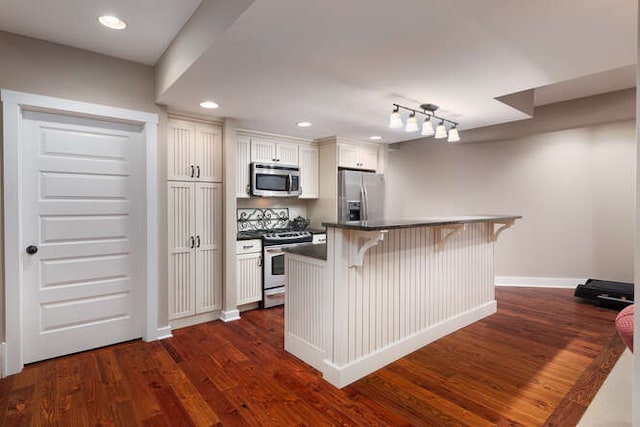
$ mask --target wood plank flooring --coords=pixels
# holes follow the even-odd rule
[[[234,426],[419,425],[448,426],[535,425],[564,426],[575,425],[624,349],[614,327],[615,312],[575,302],[569,289],[497,288],[498,313],[435,342],[341,390],[326,383],[316,371],[283,350],[283,309],[279,308],[242,313],[242,320],[226,324],[218,321],[174,331],[174,338],[150,343],[135,341],[28,365],[22,373],[0,380],[0,426],[58,426],[202,426],[215,425]]]

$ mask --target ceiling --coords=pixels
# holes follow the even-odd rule
[[[495,99],[534,88],[533,103],[540,105],[635,86],[637,0],[618,0],[613,8],[610,0],[576,0],[542,0],[536,1],[490,0],[481,1],[375,0],[245,0],[246,6],[221,27],[216,10],[224,10],[226,0],[158,0],[114,1],[58,0],[49,3],[38,0],[0,0],[0,29],[149,64],[165,67],[160,57],[176,34],[183,38],[171,48],[175,51],[191,46],[187,63],[183,54],[180,72],[157,95],[157,101],[176,111],[237,119],[239,127],[307,138],[319,138],[334,135],[364,140],[378,134],[388,143],[415,138],[419,135],[387,128],[393,102],[412,107],[428,102],[440,105],[440,115],[460,123],[461,130],[531,118],[525,113]],[[131,25],[122,33],[112,33],[96,26],[95,18],[108,6]],[[178,32],[193,12],[202,24],[201,32]],[[197,105],[207,97],[222,105],[218,110],[205,111]],[[215,22],[219,29],[203,42],[207,22]],[[314,126],[302,129],[295,126],[297,121],[310,120]]]

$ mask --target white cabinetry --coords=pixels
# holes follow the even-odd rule
[[[250,184],[249,180],[251,156],[250,155],[250,144],[251,142],[249,137],[242,136],[238,136],[236,143],[236,198],[250,198]]]
[[[221,223],[222,201],[222,186],[217,183],[193,183],[172,181],[168,183],[168,246],[169,250],[168,281],[169,319],[171,320],[221,309],[222,295],[221,245],[222,229]]]
[[[318,171],[318,147],[310,145],[302,145],[299,147],[300,171],[301,176],[300,180],[302,192],[299,198],[312,199],[318,198],[319,190]]]
[[[278,163],[290,165],[299,165],[298,152],[298,145],[294,143],[282,142],[273,140],[257,138],[251,138],[251,162],[255,162]]]
[[[262,247],[261,240],[257,239],[251,240],[243,240],[237,242],[237,301],[237,305],[241,305],[259,301],[262,299]]]
[[[378,169],[378,151],[376,147],[372,147],[346,144],[338,144],[338,166],[342,167],[359,169],[376,170]]]
[[[207,124],[171,119],[168,124],[168,161],[167,176],[168,180],[211,182],[222,182],[222,145],[220,128]]]

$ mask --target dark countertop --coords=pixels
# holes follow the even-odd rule
[[[514,215],[484,215],[479,214],[475,215],[456,216],[446,217],[419,218],[409,219],[387,219],[372,221],[359,221],[343,222],[339,223],[335,222],[323,222],[322,226],[354,230],[370,231],[409,228],[428,226],[440,226],[445,225],[470,223],[513,220],[522,218],[522,216]]]
[[[326,244],[310,244],[300,245],[296,246],[287,248],[283,248],[283,252],[299,255],[306,256],[312,258],[323,260],[327,260],[326,249]]]
[[[261,235],[255,232],[249,231],[242,231],[237,233],[237,241],[247,240],[256,239],[262,239]]]

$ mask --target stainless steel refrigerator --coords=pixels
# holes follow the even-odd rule
[[[370,172],[347,170],[338,170],[338,221],[342,222],[347,221],[363,221],[380,220],[384,218],[384,175]]]

